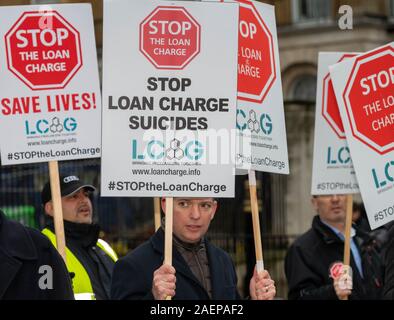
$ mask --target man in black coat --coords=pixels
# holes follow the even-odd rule
[[[63,300],[61,299],[74,300],[71,285],[71,280],[61,256],[57,252],[48,239],[38,231],[24,226],[16,222],[8,220],[0,209],[0,300]]]
[[[237,288],[237,278],[233,262],[227,253],[213,245],[204,237],[217,209],[217,202],[212,198],[174,198],[173,221],[173,265],[163,265],[164,251],[164,232],[161,228],[146,242],[115,264],[112,280],[111,293],[111,299],[133,299],[164,300],[168,296],[180,300],[205,300],[210,299],[221,300],[225,299],[232,300],[240,298]],[[275,286],[268,273],[265,269],[261,274],[254,273],[249,286],[251,299],[273,299],[276,292]],[[162,204],[163,212],[165,207],[164,198]]]
[[[332,277],[330,270],[334,263],[343,261],[344,251],[344,237],[346,209],[346,195],[325,195],[312,197],[312,203],[318,215],[313,218],[312,228],[296,240],[290,248],[285,259],[285,271],[289,288],[288,299],[315,299],[326,300],[343,299],[348,296],[352,299],[381,299],[383,280],[383,267],[378,253],[373,245],[373,240],[364,232],[352,229],[351,238],[351,257],[350,266],[352,270],[352,275],[353,288],[341,286],[340,278]]]
[[[389,241],[385,252],[385,274],[384,295],[384,299],[390,300],[394,300],[394,224],[392,224],[388,232],[388,237]]]

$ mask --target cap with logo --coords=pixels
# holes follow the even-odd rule
[[[87,188],[86,189],[91,191],[95,191],[96,189],[95,187],[89,184],[86,184],[79,179],[80,178],[74,175],[69,175],[71,176],[60,176],[60,183],[61,195],[62,197],[71,195],[76,192],[83,188]],[[44,186],[42,190],[41,195],[42,204],[46,205],[45,204],[52,199],[50,184],[49,180]]]

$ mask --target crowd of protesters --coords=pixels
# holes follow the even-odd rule
[[[41,196],[43,208],[48,223],[41,233],[10,220],[0,211],[0,249],[1,261],[8,262],[0,264],[0,274],[7,275],[7,281],[0,282],[0,299],[135,299],[166,299],[170,297],[181,300],[240,299],[236,270],[230,256],[223,250],[215,246],[205,237],[217,209],[217,198],[175,198],[173,212],[174,217],[173,234],[173,265],[164,264],[165,199],[162,200],[163,218],[162,225],[150,239],[119,260],[110,245],[99,238],[100,227],[93,220],[91,195],[95,190],[94,186],[83,182],[76,176],[61,176],[60,180],[62,208],[66,241],[66,264],[56,250],[55,229],[53,221],[54,210],[49,182],[44,185]],[[311,229],[296,239],[289,248],[285,260],[285,273],[288,284],[288,299],[314,299],[325,300],[346,299],[359,300],[394,299],[394,226],[390,223],[371,232],[363,204],[354,203],[353,208],[353,220],[350,242],[350,266],[343,265],[346,209],[346,195],[321,195],[310,198],[316,214],[312,221]],[[271,300],[277,298],[275,282],[267,270],[258,273],[255,268],[249,282],[248,298],[254,300]],[[53,275],[52,290],[47,290],[41,279],[46,276],[39,270],[42,265],[50,266]]]

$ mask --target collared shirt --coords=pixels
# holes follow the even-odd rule
[[[182,256],[192,272],[197,279],[199,280],[200,284],[204,287],[210,298],[212,298],[212,289],[211,278],[207,253],[205,243],[203,239],[198,243],[194,244],[186,243],[182,241],[174,235],[173,238],[173,243],[174,245]]]
[[[351,235],[350,244],[350,248],[358,270],[362,278],[363,278],[363,272],[362,265],[361,256],[357,247],[353,239],[353,238],[356,234],[355,229],[351,227],[351,232],[350,237]],[[324,224],[330,228],[344,243],[345,238],[343,234],[336,228],[328,224],[322,220],[321,220],[323,224]]]

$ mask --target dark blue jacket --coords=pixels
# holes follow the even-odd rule
[[[154,299],[151,291],[154,271],[160,267],[163,263],[164,255],[164,231],[160,228],[149,240],[118,261],[115,265],[112,278],[111,295],[111,299],[146,299],[150,300]],[[237,278],[233,263],[229,255],[225,252],[206,241],[206,246],[210,269],[212,285],[212,298],[216,300],[234,300],[240,298],[237,289]],[[173,265],[176,270],[176,293],[173,300],[207,300],[209,297],[206,291],[194,275],[179,252],[173,246]]]
[[[344,243],[329,227],[322,223],[319,217],[315,216],[312,223],[312,228],[296,240],[288,250],[285,260],[285,273],[287,278],[289,290],[288,296],[289,300],[297,299],[304,300],[318,299],[319,300],[338,300],[333,284],[333,280],[330,277],[330,267],[334,262],[343,261],[344,249]],[[359,250],[362,262],[364,278],[362,278],[356,266],[352,253],[351,254],[350,265],[353,271],[353,289],[349,299],[354,300],[361,300],[368,299],[373,300],[381,298],[383,282],[383,267],[379,255],[373,246],[368,234],[362,233],[362,231],[356,230],[355,242]]]
[[[7,219],[0,209],[0,300],[45,300],[74,299],[71,284],[71,280],[64,263],[62,259],[48,239],[37,230],[25,227],[19,223]],[[39,283],[41,277],[49,276],[48,269],[39,271],[41,266],[48,266],[52,268],[53,282],[53,289],[41,289]],[[42,281],[45,284],[50,282]]]
[[[384,295],[384,299],[390,300],[394,300],[394,224],[392,224],[388,232],[389,243],[386,249],[385,254],[385,274]]]

